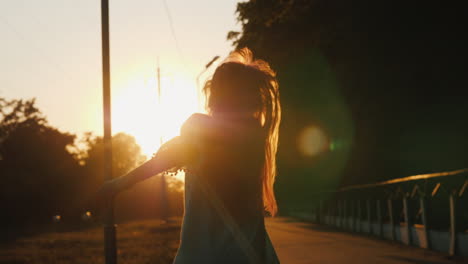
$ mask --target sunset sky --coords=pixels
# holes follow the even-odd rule
[[[170,11],[168,17],[163,0],[140,0],[136,1],[110,0],[110,13],[111,82],[113,111],[113,133],[126,132],[135,136],[147,156],[158,148],[161,138],[165,140],[177,134],[181,124],[191,113],[203,110],[197,100],[196,77],[216,54],[224,58],[233,48],[226,39],[227,31],[240,29],[235,19],[236,0],[210,1],[165,0]],[[38,106],[47,117],[50,124],[64,131],[80,134],[89,130],[98,135],[102,134],[102,85],[100,0],[47,0],[35,1],[18,0],[12,1],[0,0],[0,32],[2,40],[0,46],[0,96],[9,99],[28,99],[36,97]],[[162,103],[158,105],[156,74],[158,56],[162,75]],[[169,15],[172,19],[175,38],[172,34]],[[210,75],[209,71],[199,79],[204,80]]]

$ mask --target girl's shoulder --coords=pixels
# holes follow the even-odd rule
[[[180,131],[181,136],[191,136],[198,135],[210,127],[212,122],[212,118],[208,115],[199,113],[195,113],[190,116],[184,123],[181,128],[181,133]]]
[[[213,116],[201,114],[192,114],[186,121],[181,128],[181,137],[183,141],[187,146],[191,146],[197,156],[206,157],[202,159],[211,164],[212,168],[217,168],[222,164],[232,167],[233,158],[243,161],[247,159],[255,163],[257,159],[263,158],[264,137],[262,128],[254,118],[235,119],[222,116]]]
[[[204,114],[197,113],[190,116],[181,127],[181,135],[193,138],[195,136],[204,136],[216,138],[223,138],[242,137],[242,135],[252,135],[263,134],[263,129],[255,118],[231,118],[215,117]]]
[[[199,113],[194,113],[185,121],[184,126],[197,125],[201,125],[208,122],[211,122],[212,118],[210,115]]]

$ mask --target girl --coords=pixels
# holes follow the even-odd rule
[[[186,170],[185,183],[185,211],[181,234],[181,243],[174,263],[279,263],[265,228],[264,221],[265,211],[274,217],[277,209],[273,188],[276,171],[276,157],[281,108],[280,107],[278,85],[275,74],[266,62],[254,59],[249,49],[245,48],[231,54],[216,70],[211,80],[206,83],[204,91],[207,96],[208,115],[194,114],[183,125],[179,136],[164,144],[152,159],[129,173],[105,184],[101,191],[101,194],[112,195],[131,186],[140,181],[164,171],[182,167]]]

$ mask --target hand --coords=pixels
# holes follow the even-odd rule
[[[122,185],[122,181],[121,176],[120,178],[116,178],[112,180],[104,182],[103,186],[100,186],[98,190],[87,195],[87,197],[83,201],[80,207],[82,207],[84,211],[88,212],[88,211],[92,213],[94,218],[102,220],[103,214],[105,213],[105,209],[112,205],[114,198],[120,191]]]
[[[96,207],[100,208],[104,208],[108,202],[112,201],[115,196],[119,191],[120,181],[120,177],[109,181],[106,181],[95,194],[92,200],[95,204]]]

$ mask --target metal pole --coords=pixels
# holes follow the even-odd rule
[[[165,223],[169,222],[168,221],[169,213],[169,207],[167,193],[167,184],[166,179],[164,174],[162,174],[161,177],[161,195],[160,199],[161,205],[160,211],[161,209],[161,220]]]
[[[343,219],[341,221],[341,228],[343,229],[347,229],[348,227],[348,211],[346,209],[346,198],[344,198],[343,201]]]
[[[356,228],[355,230],[356,224],[356,215],[357,205],[355,200],[354,199],[351,203],[351,214],[350,231],[352,232],[356,232]]]
[[[371,201],[369,200],[366,201],[367,213],[368,230],[369,235],[370,234],[372,234],[372,219],[371,215],[372,217],[371,206]]]
[[[320,224],[324,223],[322,222],[323,220],[322,212],[323,208],[322,210],[323,206],[323,202],[320,198],[319,202],[318,217],[318,223]]]
[[[356,227],[356,232],[360,232],[362,231],[361,228],[361,220],[362,216],[361,209],[361,202],[359,199],[357,202],[357,216],[356,225],[355,229]]]
[[[449,197],[450,213],[450,232],[449,230],[450,235],[449,254],[450,256],[454,256],[457,252],[457,237],[456,208],[456,202],[454,193],[450,193]]]
[[[338,212],[336,216],[337,217],[336,222],[336,226],[340,228],[342,227],[342,222],[343,216],[342,209],[343,211],[342,206],[342,202],[341,200],[337,200]]]
[[[102,55],[103,77],[103,101],[104,141],[104,169],[105,181],[112,180],[112,153],[111,130],[111,103],[110,80],[110,63],[109,40],[109,5],[108,0],[101,0],[101,16],[102,38]],[[113,205],[113,197],[110,197],[106,203],[106,210],[104,216],[104,231],[105,253],[105,260],[106,264],[117,264],[116,245],[116,230],[114,222]]]
[[[395,240],[395,228],[394,223],[393,210],[392,201],[389,197],[389,199],[387,199],[388,209],[389,220],[390,224],[391,240]]]
[[[405,231],[407,238],[407,240],[403,242],[409,245],[411,244],[411,227],[412,225],[410,215],[410,208],[408,203],[408,199],[405,194],[405,196],[403,199],[403,205],[405,224]]]
[[[425,248],[430,249],[430,240],[428,231],[428,227],[427,210],[427,206],[425,197],[421,197],[419,198],[420,204],[420,206],[422,214],[421,215],[423,227],[424,238],[423,242],[426,244]]]
[[[378,235],[379,237],[383,237],[383,226],[382,219],[381,204],[380,200],[377,200],[376,203],[376,209],[378,225]]]
[[[160,203],[161,218],[166,224],[168,220],[168,210],[169,208],[168,203],[167,190],[167,186],[166,179],[164,174],[161,174],[161,178]],[[161,89],[160,74],[159,57],[158,59],[157,75],[158,95],[158,103],[161,104]],[[161,138],[161,145],[162,143],[162,136]]]

